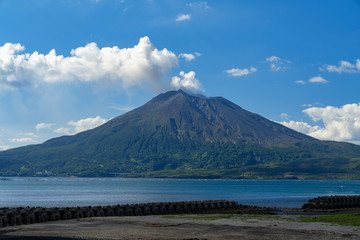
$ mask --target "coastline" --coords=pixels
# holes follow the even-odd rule
[[[79,208],[55,208],[43,209],[39,208],[27,209],[27,216],[23,208],[16,209],[2,208],[1,219],[7,218],[7,224],[0,229],[0,240],[73,240],[77,239],[88,240],[118,240],[122,239],[163,240],[167,239],[180,240],[244,239],[249,240],[261,239],[270,240],[301,240],[356,239],[360,239],[360,225],[353,226],[322,222],[304,221],[307,216],[314,220],[323,215],[330,215],[342,213],[354,213],[359,214],[359,208],[333,209],[302,209],[298,208],[286,209],[265,208],[238,204],[234,202],[222,200],[210,201],[160,203],[156,203]],[[31,215],[33,218],[34,222],[30,222]],[[162,211],[151,212],[157,209]]]

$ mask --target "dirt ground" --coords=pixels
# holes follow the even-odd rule
[[[175,216],[172,218],[160,216],[117,217],[82,218],[84,219],[71,220],[7,227],[0,229],[0,239],[11,239],[16,236],[57,236],[86,239],[124,239],[128,240],[135,239],[167,239],[171,240],[220,239],[224,239],[229,240],[234,239],[253,240],[258,239],[293,240],[325,240],[360,239],[360,227],[343,226],[323,223],[305,223],[299,221],[299,216],[287,215],[283,215],[276,217],[240,215],[229,218],[222,218],[214,220],[195,219],[188,216],[181,218]],[[13,239],[36,239],[36,237],[29,238],[21,237]]]

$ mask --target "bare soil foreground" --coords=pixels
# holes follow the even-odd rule
[[[341,240],[360,239],[360,227],[350,226],[343,226],[335,224],[313,222],[311,223],[301,221],[301,216],[295,215],[213,215],[206,215],[146,216],[103,217],[75,219],[56,222],[50,222],[27,225],[11,226],[0,229],[0,239],[32,239],[135,239],[170,239],[175,240],[194,239],[238,239],[251,240],[255,239],[298,240],[328,240],[334,239]]]

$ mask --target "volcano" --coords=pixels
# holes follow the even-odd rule
[[[311,177],[332,178],[358,178],[360,167],[360,146],[342,142],[322,141],[295,131],[242,108],[222,97],[207,98],[201,95],[194,95],[178,90],[160,94],[142,106],[113,119],[98,127],[72,136],[65,136],[51,139],[41,144],[22,147],[0,152],[0,174],[4,176],[32,176],[41,175],[64,176],[85,176],[90,177],[101,176],[163,177],[258,178]]]

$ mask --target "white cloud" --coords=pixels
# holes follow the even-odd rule
[[[18,44],[7,43],[0,47],[0,84],[13,87],[18,87],[30,84],[35,84],[41,81],[49,83],[72,81],[82,81],[86,82],[107,81],[118,84],[124,88],[135,86],[140,86],[146,83],[157,86],[161,83],[163,77],[167,73],[174,67],[178,65],[178,60],[175,54],[165,48],[161,50],[156,49],[148,37],[144,37],[139,40],[138,44],[131,48],[107,47],[99,48],[96,43],[90,43],[83,47],[76,48],[71,51],[71,56],[67,57],[61,55],[57,55],[54,49],[45,55],[37,52],[20,54],[26,49],[22,45]]]
[[[132,106],[119,106],[113,105],[108,107],[111,109],[115,109],[115,110],[127,112],[132,110],[136,108]]]
[[[253,67],[250,67],[250,69],[244,68],[245,69],[233,68],[229,70],[225,70],[225,72],[232,76],[237,77],[248,75],[257,71],[257,69]]]
[[[266,58],[267,63],[268,62],[279,62],[281,60],[280,57],[274,56],[270,56],[272,57]]]
[[[300,106],[305,107],[310,107],[308,108],[312,107],[317,106],[322,106],[324,105],[318,102],[314,102],[316,103],[308,104],[303,104]]]
[[[15,138],[9,139],[10,142],[17,143],[36,143],[37,141],[30,137],[26,137],[22,138]]]
[[[297,84],[302,84],[302,85],[306,84],[305,81],[301,80],[298,80],[294,82]]]
[[[107,122],[109,120],[104,119],[99,116],[98,116],[94,118],[89,118],[83,119],[76,121],[70,121],[69,120],[68,125],[72,127],[61,127],[54,130],[54,132],[59,134],[66,135],[71,135],[84,131],[92,129],[101,125]]]
[[[36,138],[40,137],[35,134],[36,133],[31,132],[27,132],[25,133],[21,133],[22,135],[31,137]]]
[[[82,119],[78,121],[70,121],[68,124],[74,127],[75,131],[75,133],[77,133],[91,129],[92,129],[101,125],[107,122],[107,120],[102,118],[99,116],[98,116],[94,118],[90,118]]]
[[[290,60],[281,59],[280,57],[275,56],[271,56],[271,57],[266,58],[266,62],[269,62],[270,64],[271,71],[277,72],[280,71],[284,71],[289,68],[288,67],[287,65],[292,62],[288,61]]]
[[[17,135],[21,136],[17,138],[13,138],[9,139],[10,142],[15,143],[23,143],[21,144],[30,143],[34,143],[39,142],[33,138],[37,138],[40,137],[31,132],[26,132],[24,133],[18,133]]]
[[[51,127],[55,124],[51,123],[40,123],[35,126],[35,127],[37,131],[39,131],[45,129],[51,129]]]
[[[183,71],[182,70],[179,74],[180,77],[176,76],[172,77],[172,79],[171,83],[172,87],[176,89],[180,89],[182,88],[187,90],[196,91],[202,90],[202,85],[199,80],[195,78],[196,73],[193,71],[186,73]]]
[[[313,77],[309,79],[309,82],[312,83],[324,83],[324,84],[328,82],[328,81],[323,78],[320,76],[315,76],[317,77]]]
[[[284,125],[297,131],[299,131],[313,137],[324,140],[334,140],[339,141],[360,142],[360,104],[353,103],[355,104],[348,104],[341,107],[335,107],[331,106],[323,107],[311,107],[302,111],[309,116],[314,122],[319,122],[323,124],[323,127],[319,126],[312,126],[307,123],[303,122],[297,122],[293,121],[287,122],[280,122]]]
[[[323,108],[315,107],[303,110],[312,120],[316,122],[320,121],[324,123],[324,127],[310,134],[311,136],[322,139],[343,140],[360,140],[360,104],[354,104],[346,104],[340,108],[331,106],[328,106]]]
[[[282,119],[289,119],[289,115],[286,113],[281,113],[280,116]]]
[[[353,73],[360,72],[360,59],[357,59],[355,64],[353,64],[347,61],[339,61],[339,65],[338,66],[332,65],[328,65],[326,64],[322,66],[324,67],[319,69],[321,70],[325,70],[329,72],[346,73]]]
[[[314,132],[320,129],[320,127],[318,126],[312,126],[305,122],[301,122],[293,121],[292,120],[288,122],[285,121],[281,122],[277,122],[285,126],[294,130],[302,133],[307,134]]]
[[[10,146],[4,145],[0,145],[0,151],[4,151],[10,149]]]
[[[181,21],[190,20],[191,18],[191,14],[181,14],[177,16],[176,21],[179,21],[177,22]]]
[[[196,8],[209,9],[211,8],[206,1],[201,1],[203,2],[195,2],[186,4],[187,6]]]
[[[196,57],[196,56],[192,54],[182,53],[178,55],[180,56],[178,57],[181,57],[185,59],[187,61],[191,61],[195,59]]]
[[[61,127],[62,128],[55,129],[54,132],[57,133],[64,135],[69,135],[73,134],[69,128]]]

